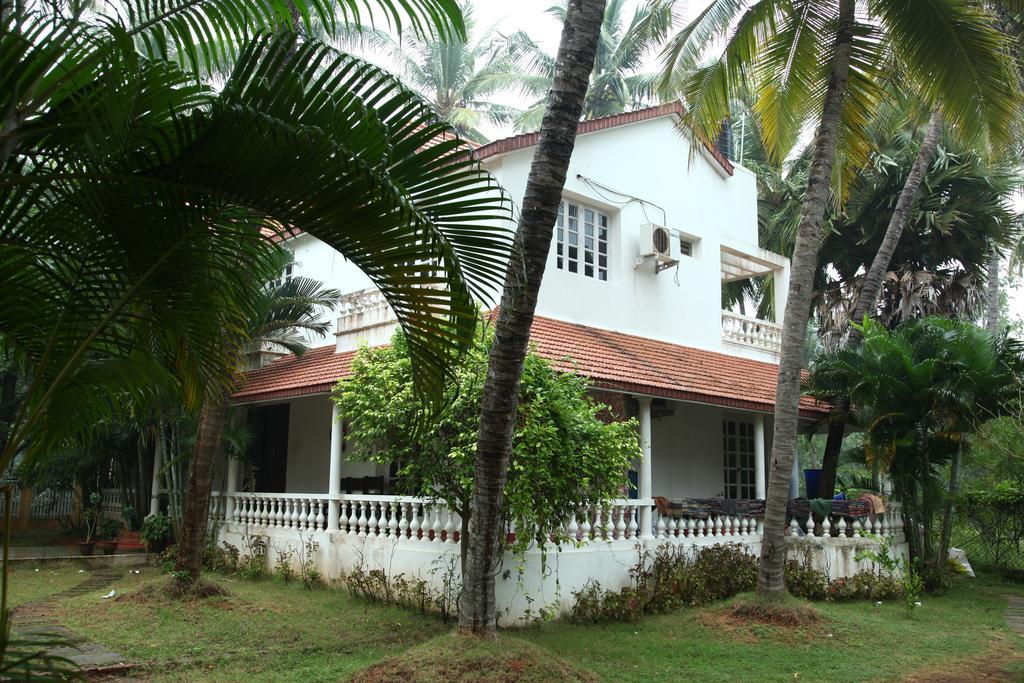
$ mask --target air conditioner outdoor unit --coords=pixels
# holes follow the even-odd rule
[[[650,259],[654,260],[656,273],[679,264],[679,240],[668,227],[650,223],[641,225],[640,258],[637,263],[638,267],[644,262]]]

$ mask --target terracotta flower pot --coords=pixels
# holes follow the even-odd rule
[[[103,553],[105,555],[112,555],[115,551],[118,545],[117,539],[112,541],[104,540],[102,541],[98,541],[97,545]]]
[[[93,553],[95,545],[95,542],[91,541],[80,541],[79,546],[80,554],[83,556],[91,556]]]

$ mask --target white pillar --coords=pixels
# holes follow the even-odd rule
[[[328,492],[332,497],[340,493],[340,486],[343,438],[343,425],[339,407],[335,403],[332,407],[332,420],[330,444],[329,485]],[[340,513],[340,501],[333,499],[329,501],[327,528],[332,531],[339,529]]]
[[[156,515],[160,510],[160,484],[161,480],[160,475],[163,464],[163,433],[162,426],[158,423],[156,444],[154,446],[153,467],[153,471],[151,483],[151,498],[149,516]]]
[[[640,466],[638,486],[638,495],[640,499],[649,500],[652,496],[652,473],[651,398],[641,397],[639,401],[639,420],[642,455]],[[639,523],[640,539],[653,538],[652,513],[651,506],[649,502],[640,508]]]
[[[790,498],[792,499],[799,496],[800,471],[798,454],[794,452],[790,483]]]
[[[764,500],[766,496],[765,453],[765,439],[764,416],[759,414],[755,418],[754,424],[755,498],[760,500]]]
[[[226,482],[225,492],[226,492],[225,508],[224,513],[226,522],[233,522],[235,499],[238,489],[239,467],[239,460],[229,456],[227,465]]]
[[[789,285],[789,269],[788,265],[786,267],[773,270],[775,293],[774,291],[775,322],[779,324],[783,323],[784,314],[787,301]]]

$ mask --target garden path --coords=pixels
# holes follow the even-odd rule
[[[1008,602],[1006,616],[1007,623],[1011,629],[1020,635],[1024,637],[1024,598],[1012,595],[1005,595]]]
[[[20,635],[30,638],[60,638],[70,645],[49,650],[51,655],[64,657],[76,663],[88,675],[107,675],[127,672],[137,665],[121,655],[99,644],[90,642],[53,620],[53,607],[64,600],[86,594],[100,591],[124,576],[125,570],[120,568],[106,568],[88,573],[82,582],[62,591],[50,595],[42,599],[23,604],[14,609],[12,626]]]

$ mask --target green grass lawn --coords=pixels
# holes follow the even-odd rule
[[[452,635],[452,628],[434,619],[353,599],[339,588],[310,590],[275,579],[253,581],[221,575],[213,578],[229,595],[181,604],[149,593],[143,600],[135,592],[162,579],[154,568],[114,583],[121,599],[103,600],[108,588],[67,600],[53,607],[54,620],[147,666],[145,677],[155,680],[268,681],[402,680],[407,681],[591,681],[724,680],[791,681],[976,680],[984,674],[1008,681],[1024,680],[1024,640],[1005,627],[1003,593],[1024,594],[1024,586],[998,583],[995,579],[959,580],[948,596],[924,598],[924,605],[908,620],[901,604],[893,602],[877,607],[870,603],[816,604],[824,620],[811,627],[787,628],[739,621],[729,615],[728,604],[644,618],[639,624],[580,626],[559,622],[533,628],[503,632],[495,643],[479,643]],[[18,568],[12,575],[11,594],[15,603],[57,592],[88,577],[72,567],[35,570]]]

